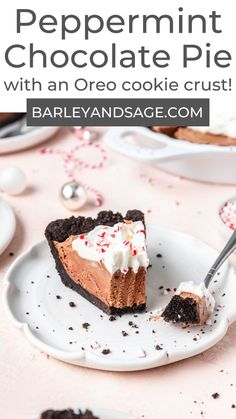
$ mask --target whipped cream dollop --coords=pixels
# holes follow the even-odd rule
[[[226,113],[223,112],[218,114],[212,115],[211,120],[210,126],[206,127],[196,127],[196,130],[206,133],[205,132],[211,133],[217,135],[223,135],[231,137],[236,137],[236,112]]]
[[[197,284],[192,281],[187,281],[185,282],[181,282],[176,291],[176,294],[179,295],[184,292],[190,293],[196,295],[200,298],[204,298],[208,312],[210,313],[214,312],[215,302],[214,298],[210,292],[205,286],[204,282]]]
[[[102,262],[110,273],[115,273],[118,269],[125,273],[128,271],[128,268],[133,268],[134,272],[136,273],[140,267],[148,268],[149,260],[147,255],[145,229],[142,221],[133,222],[128,220],[127,221],[118,223],[113,226],[97,226],[91,231],[85,234],[80,234],[72,243],[72,248],[77,252],[80,257],[93,261]]]

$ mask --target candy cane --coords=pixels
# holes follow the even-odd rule
[[[87,169],[94,170],[103,168],[107,159],[107,155],[106,151],[100,144],[92,142],[91,140],[85,140],[81,133],[81,127],[75,128],[74,126],[73,131],[79,139],[84,141],[69,151],[62,150],[58,148],[56,149],[48,147],[46,148],[42,148],[40,151],[41,154],[59,155],[63,158],[63,167],[66,174],[71,181],[76,179],[76,171],[79,169]],[[99,151],[100,155],[100,160],[95,163],[89,163],[75,156],[75,153],[82,149],[86,148],[93,148]],[[95,198],[95,206],[101,206],[104,201],[102,194],[95,188],[86,184],[81,185],[89,192],[93,194]],[[82,135],[77,135],[79,133]]]

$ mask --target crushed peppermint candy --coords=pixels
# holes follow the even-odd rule
[[[99,225],[89,232],[78,235],[72,243],[72,248],[78,252],[79,256],[89,260],[93,260],[98,262],[102,261],[109,272],[113,273],[120,269],[124,273],[128,272],[129,268],[133,268],[134,272],[137,272],[140,266],[147,268],[149,264],[146,247],[146,237],[144,225],[142,221],[138,221],[124,220],[124,222],[120,222],[112,226]]]
[[[220,216],[222,220],[231,230],[235,230],[236,228],[236,198],[234,201],[230,201],[226,202],[226,203],[220,211]]]
[[[95,341],[91,343],[90,346],[93,350],[95,350],[99,348],[100,348],[101,345],[96,341]]]

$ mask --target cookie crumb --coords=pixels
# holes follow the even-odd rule
[[[107,355],[111,353],[111,350],[109,349],[104,349],[103,351],[102,349],[102,354],[105,355]]]
[[[155,348],[157,350],[163,350],[163,349],[160,345],[156,345]]]
[[[86,332],[90,326],[91,325],[87,322],[86,322],[82,324],[82,326],[85,330],[86,328]]]
[[[220,396],[220,394],[216,392],[212,394],[212,398],[214,399],[218,399]]]
[[[109,321],[115,321],[117,319],[116,316],[112,315],[109,317]]]

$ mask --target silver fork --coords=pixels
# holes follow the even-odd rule
[[[235,229],[232,235],[220,254],[210,269],[206,276],[204,280],[205,287],[208,288],[210,284],[216,273],[222,265],[228,258],[236,249],[236,229]]]

